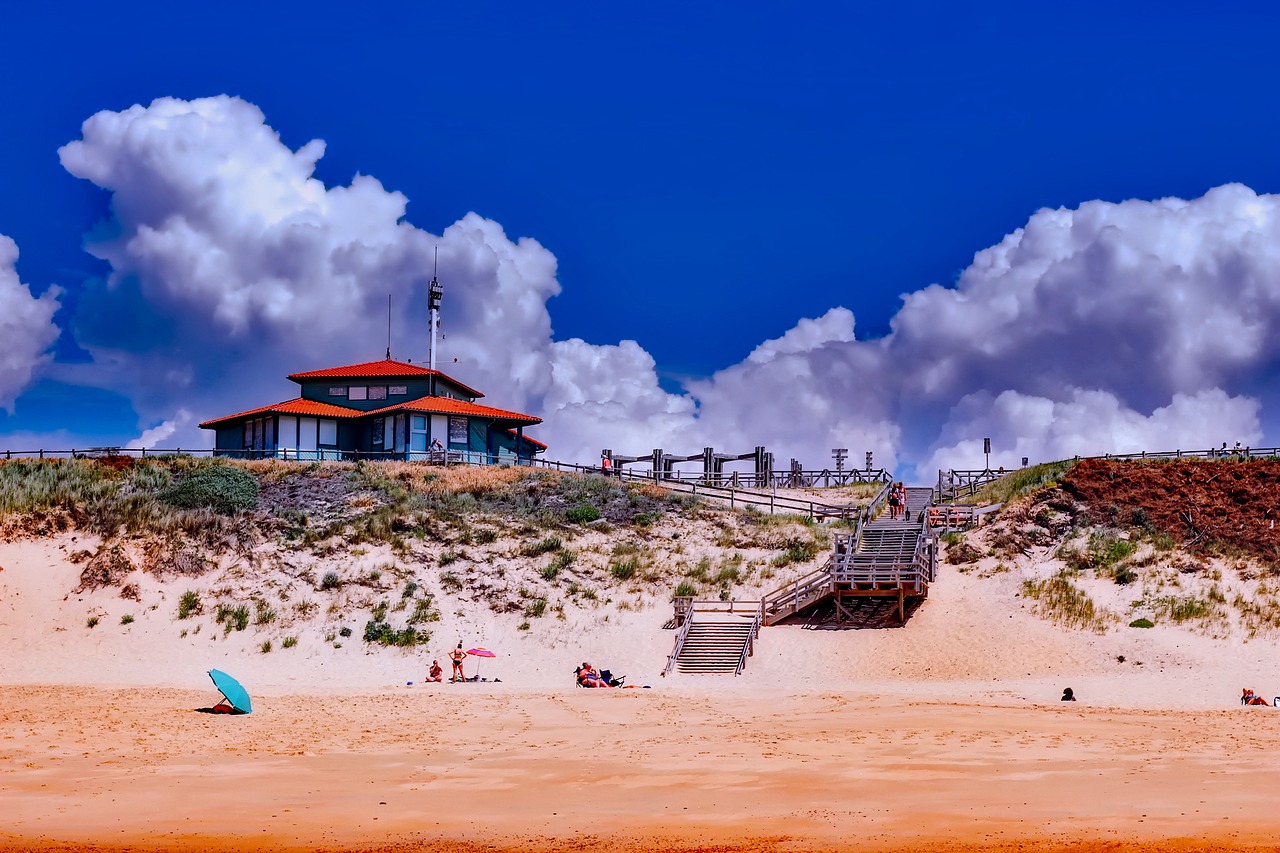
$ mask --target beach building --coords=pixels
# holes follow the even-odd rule
[[[205,421],[200,426],[215,432],[215,454],[245,458],[273,457],[308,460],[393,459],[480,464],[528,461],[547,446],[524,435],[524,429],[542,422],[539,417],[476,403],[484,394],[436,369],[389,359],[291,374],[287,378],[300,386],[300,395],[293,399]]]

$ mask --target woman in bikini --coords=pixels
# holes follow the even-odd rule
[[[462,662],[468,655],[463,651],[461,642],[460,641],[455,650],[451,651],[449,655],[452,663],[452,669],[451,682],[466,681]]]

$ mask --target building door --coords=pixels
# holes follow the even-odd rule
[[[416,453],[426,453],[428,446],[428,430],[427,415],[410,415],[410,451]]]

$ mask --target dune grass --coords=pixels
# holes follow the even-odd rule
[[[1012,471],[997,479],[979,487],[973,496],[961,496],[956,502],[965,504],[986,505],[996,503],[1003,503],[1056,485],[1077,463],[1075,459],[1045,463]]]

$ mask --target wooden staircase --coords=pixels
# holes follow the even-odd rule
[[[676,670],[681,673],[698,674],[737,674],[739,664],[751,639],[753,624],[744,619],[733,621],[698,621],[693,624],[676,661]]]
[[[763,600],[763,622],[772,625],[828,599],[834,599],[838,621],[850,615],[850,600],[863,597],[896,598],[900,621],[904,618],[906,598],[927,598],[929,584],[936,574],[936,539],[925,525],[933,493],[931,488],[907,488],[907,505],[912,520],[881,518],[859,524],[854,534],[835,534],[831,556],[821,568],[769,593]]]
[[[689,601],[684,611],[683,621],[662,676],[673,670],[686,674],[740,674],[752,653],[761,623],[760,601]]]

